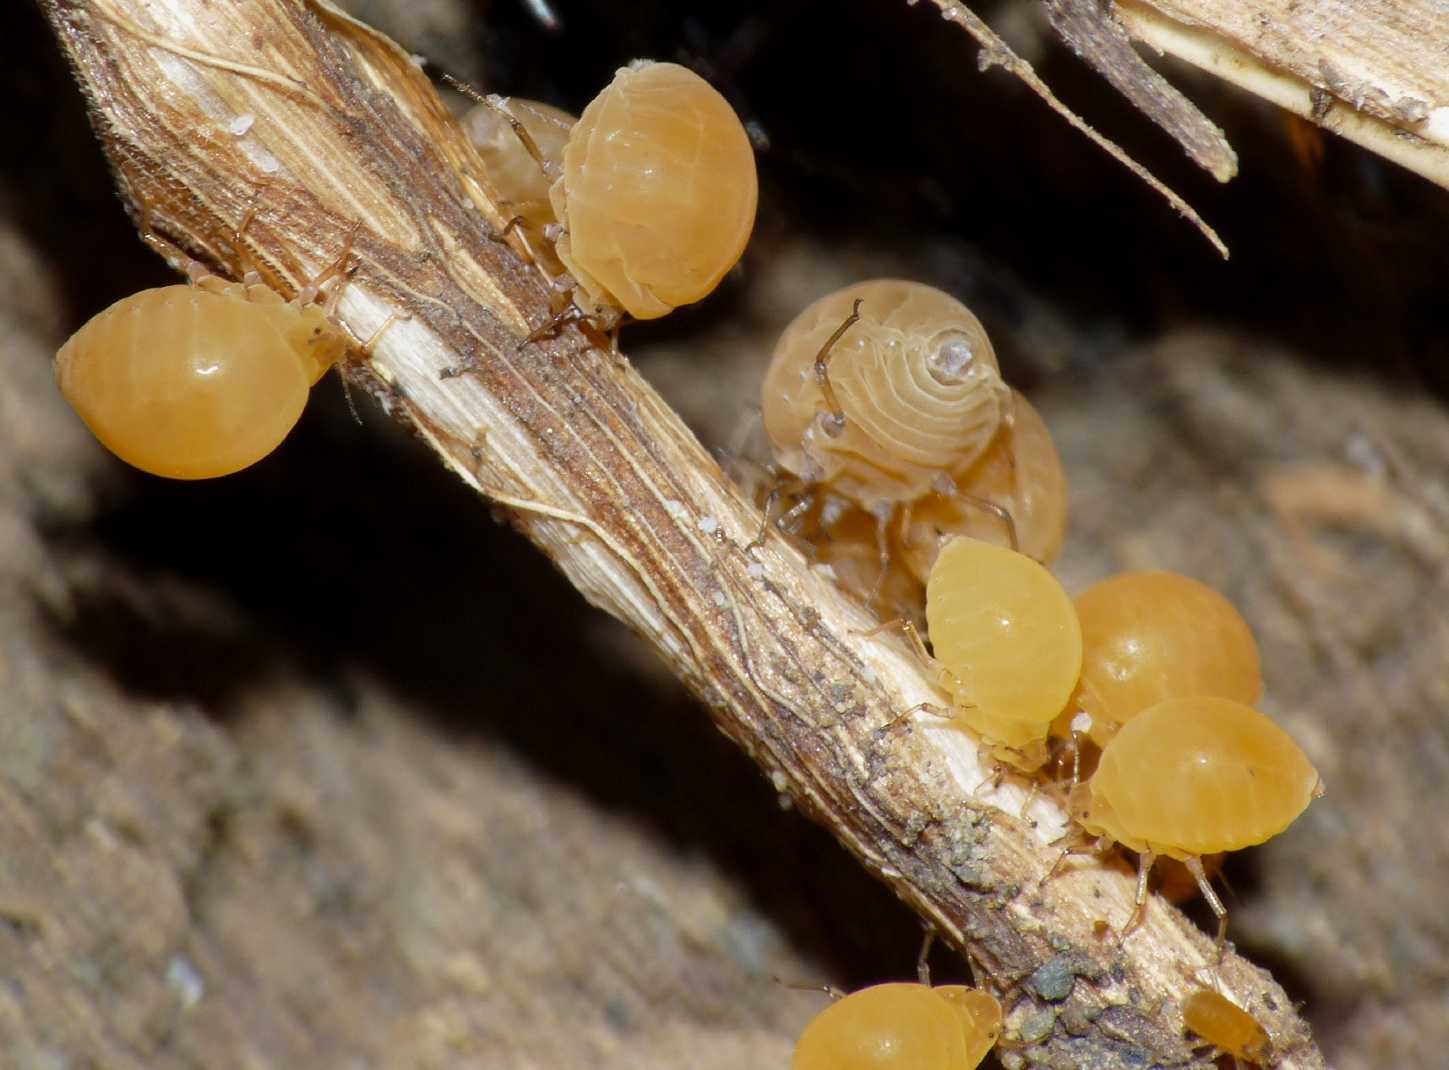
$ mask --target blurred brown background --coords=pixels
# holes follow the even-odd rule
[[[585,607],[547,564],[370,405],[354,424],[331,378],[286,446],[251,471],[207,485],[169,484],[131,472],[96,445],[54,391],[48,360],[70,331],[114,299],[170,279],[121,212],[76,94],[36,10],[12,3],[0,18],[0,579],[0,1050],[19,1067],[786,1067],[794,1036],[825,997],[781,988],[773,978],[856,985],[913,974],[917,924],[821,833],[790,811],[628,634]],[[1228,863],[1234,939],[1300,998],[1334,1067],[1438,1067],[1449,1044],[1449,416],[1448,194],[1263,105],[1174,67],[1168,71],[1226,131],[1242,157],[1240,179],[1219,188],[1050,39],[1030,4],[979,8],[1070,102],[1187,196],[1234,249],[1224,264],[1189,226],[1001,71],[977,73],[974,46],[922,4],[710,5],[557,0],[552,31],[520,0],[373,0],[348,5],[417,52],[484,87],[580,108],[628,58],[687,62],[718,84],[758,135],[761,221],[742,266],[705,305],[626,332],[623,347],[713,447],[750,439],[757,386],[775,335],[804,303],[848,280],[893,273],[941,285],[971,304],[991,331],[1009,379],[1036,400],[1059,440],[1073,485],[1074,526],[1060,570],[1072,591],[1123,567],[1174,567],[1220,587],[1244,610],[1264,646],[1269,708],[1309,750],[1330,790],[1286,836]],[[477,592],[468,615],[440,617],[429,592],[443,586]]]

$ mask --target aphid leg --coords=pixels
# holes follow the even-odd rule
[[[904,632],[911,644],[913,651],[925,667],[938,674],[941,670],[941,664],[927,649],[915,624],[906,618],[894,618],[862,633],[863,637],[869,638],[891,629],[896,629]]]
[[[343,291],[357,268],[356,264],[349,265],[355,240],[361,229],[361,223],[357,223],[349,231],[338,257],[318,275],[299,290],[297,300],[304,305],[315,301],[322,291],[322,287],[330,280],[342,276],[341,280],[329,293],[323,310],[330,318],[334,313]]]
[[[1009,510],[995,502],[970,494],[958,491],[957,496],[963,501],[998,518],[1006,527],[1010,547],[1013,551],[1020,552],[1020,546],[1016,525],[1013,517]]]
[[[931,976],[928,957],[936,937],[936,932],[934,928],[927,926],[917,959],[917,971],[919,983],[926,987],[931,987]]]
[[[1148,881],[1151,870],[1157,856],[1152,850],[1145,850],[1138,855],[1138,877],[1134,909],[1126,924],[1119,934],[1118,942],[1119,946],[1139,927],[1145,918]]]
[[[1184,864],[1196,881],[1202,894],[1217,918],[1218,926],[1215,941],[1215,951],[1219,963],[1224,952],[1228,921],[1227,912],[1220,899],[1212,888],[1199,857],[1191,857],[1184,860]]]
[[[570,323],[577,323],[588,320],[589,316],[575,304],[570,304],[552,316],[542,325],[534,330],[517,345],[516,351],[520,351],[527,345],[557,336],[564,326]]]
[[[828,366],[832,349],[849,328],[859,320],[862,299],[856,298],[852,312],[830,336],[819,351],[813,365],[815,376],[829,413],[821,419],[822,430],[830,437],[838,437],[845,429],[845,417],[829,379]]]
[[[900,722],[919,712],[925,712],[939,719],[949,721],[954,720],[954,716],[951,710],[928,702],[921,702],[897,714],[875,730],[873,734],[880,735],[887,731]]]
[[[508,221],[503,229],[498,236],[499,240],[506,239],[513,230],[526,224],[525,218],[520,215],[514,215]]]
[[[506,98],[496,94],[483,94],[465,82],[444,71],[438,71],[445,84],[476,102],[492,109],[505,119],[524,148],[548,178],[556,177],[556,167],[551,167],[538,147],[535,141],[521,122],[509,110]]]

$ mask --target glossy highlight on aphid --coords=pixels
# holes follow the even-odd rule
[[[678,64],[638,61],[618,71],[614,80],[588,105],[572,130],[563,153],[563,172],[549,192],[554,213],[563,227],[555,251],[584,290],[584,301],[599,309],[621,308],[637,319],[652,319],[707,296],[740,258],[753,228],[758,196],[758,183],[752,146],[741,121],[725,99],[701,77]]]
[[[1025,769],[1037,768],[1046,758],[1044,742],[1050,724],[1066,703],[1078,679],[1082,654],[1081,633],[1072,601],[1060,584],[1041,564],[1020,553],[980,540],[959,536],[943,545],[928,579],[926,612],[929,636],[945,687],[952,695],[954,716],[987,743],[1004,749],[998,756]]]
[[[120,300],[91,319],[62,346],[55,359],[55,374],[62,393],[101,442],[124,461],[153,474],[180,479],[212,478],[238,471],[265,457],[284,440],[304,410],[311,386],[348,350],[348,337],[331,324],[320,308],[286,301],[264,286],[226,283],[212,277],[197,285],[176,285],[143,291]]]
[[[790,1070],[973,1070],[994,1046],[1002,1031],[1002,1008],[996,999],[985,992],[961,986],[931,986],[913,983],[887,983],[866,988],[839,999],[812,1020],[798,1041]]]
[[[969,309],[941,290],[906,280],[882,279],[855,284],[821,298],[802,311],[781,335],[764,381],[762,403],[765,427],[780,466],[802,478],[828,487],[868,506],[911,502],[950,482],[984,452],[1008,413],[1010,397],[985,330]],[[857,308],[859,317],[835,342],[826,345]]]

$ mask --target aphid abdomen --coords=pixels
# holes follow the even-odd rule
[[[1089,818],[1083,823],[1135,850],[1147,849],[1180,859],[1260,844],[1288,827],[1322,789],[1318,773],[1290,737],[1260,712],[1230,699],[1200,697],[1167,700],[1129,720],[1103,750],[1090,786]]]
[[[1093,719],[1092,736],[1099,744],[1107,741],[1122,723],[1164,699],[1215,695],[1251,705],[1262,695],[1262,680],[1258,650],[1250,628],[1227,599],[1202,583],[1171,572],[1137,572],[1112,576],[1077,596],[1076,603],[1083,631],[1084,657],[1078,703]]]
[[[810,1022],[797,1044],[791,1065],[793,1070],[967,1070],[977,1064],[969,1060],[962,1013],[929,987],[918,984],[893,983],[874,986],[845,996],[821,1012]]]
[[[1077,680],[1081,662],[1081,635],[1072,601],[1058,582],[1042,565],[1014,551],[967,537],[956,537],[943,546],[927,583],[927,627],[935,655],[946,671],[945,686],[951,691],[959,718],[988,742],[1017,749],[1044,739],[1051,722],[1063,708]]]
[[[1011,403],[1012,421],[1003,425],[980,457],[962,472],[950,473],[958,492],[933,494],[912,507],[911,522],[902,539],[902,555],[907,568],[924,583],[944,538],[959,534],[1010,546],[1010,530],[1000,515],[985,507],[986,502],[1003,508],[1010,515],[1021,552],[1051,567],[1066,536],[1068,517],[1067,483],[1060,457],[1045,422],[1025,397],[1013,392]]]
[[[709,294],[739,258],[753,229],[758,191],[753,150],[742,124],[724,98],[697,74],[675,64],[641,62],[618,71],[615,80],[585,108],[564,150],[564,174],[550,191],[554,210],[568,229],[556,247],[559,256],[596,304],[618,304],[637,319],[655,318]]]
[[[1190,994],[1183,1002],[1183,1017],[1186,1028],[1223,1051],[1239,1058],[1258,1063],[1266,1062],[1272,1054],[1272,1042],[1266,1031],[1250,1014],[1215,991],[1208,989],[1199,989]]]
[[[318,310],[284,303],[256,302],[195,287],[179,285],[144,291],[119,301],[84,325],[56,354],[56,376],[63,393],[102,443],[130,464],[156,474],[184,480],[225,475],[250,465],[277,447],[300,416],[312,384],[346,345]]]
[[[983,327],[966,307],[943,292],[916,282],[886,279],[855,284],[820,299],[800,313],[780,337],[763,387],[763,410],[766,429],[782,464],[797,474],[822,481],[865,504],[910,501],[929,493],[942,478],[967,466],[984,451],[1004,419],[1010,398]],[[860,300],[859,320],[831,347],[828,371],[845,422],[840,429],[821,422],[829,409],[814,370],[817,354],[853,309]]]
[[[933,991],[956,1008],[962,1017],[967,1055],[962,1067],[967,1070],[978,1065],[995,1045],[1003,1030],[1003,1012],[1001,1004],[995,997],[980,989],[958,985],[936,986]]]

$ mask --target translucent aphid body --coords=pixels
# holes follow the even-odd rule
[[[753,150],[743,124],[723,97],[698,75],[676,64],[639,61],[618,71],[614,81],[585,108],[563,152],[563,174],[549,191],[554,213],[565,229],[556,244],[556,252],[597,309],[621,307],[636,319],[656,318],[707,295],[739,259],[752,231],[759,192]]]
[[[822,1011],[809,1024],[797,1044],[791,1066],[792,1070],[973,1070],[1000,1038],[1003,1011],[995,998],[980,990],[957,986],[932,987],[913,983],[888,983],[867,988],[844,997]]]
[[[1076,704],[1091,716],[1090,737],[1100,745],[1110,739],[1124,722],[1162,700],[1195,696],[1218,696],[1252,706],[1260,698],[1263,686],[1258,648],[1247,622],[1223,596],[1196,580],[1170,572],[1139,572],[1117,575],[1095,585],[1079,595],[1075,601],[1083,635],[1083,664]]]
[[[1036,768],[1044,760],[1047,729],[1070,697],[1081,667],[1082,639],[1073,603],[1059,582],[1042,565],[1020,553],[976,539],[957,537],[943,545],[927,583],[927,625],[934,653],[942,669],[943,685],[952,694],[955,716],[986,742],[1017,753],[999,756],[1025,768]]]
[[[903,280],[872,280],[844,288],[814,302],[796,317],[779,339],[763,385],[763,418],[779,464],[796,475],[826,485],[868,506],[913,502],[941,486],[980,457],[1007,416],[1011,399],[987,335],[976,317],[961,302],[930,286]],[[840,411],[833,413],[815,366],[822,348],[860,301],[859,318],[829,349],[828,378]]]
[[[511,98],[498,104],[482,103],[471,108],[461,121],[463,129],[484,163],[489,179],[510,210],[522,219],[526,226],[538,230],[558,221],[549,198],[550,188],[561,171],[565,147],[576,121],[574,116],[549,104],[518,98]],[[510,116],[523,127],[542,159],[535,159],[508,120]]]
[[[1024,397],[1012,391],[1012,421],[1003,425],[979,458],[969,468],[953,477],[958,493],[936,493],[913,504],[909,524],[901,538],[902,559],[911,572],[924,583],[943,540],[953,535],[967,535],[1009,546],[1013,527],[1019,551],[1051,567],[1065,539],[1068,517],[1067,482],[1057,448],[1040,414]],[[1013,524],[1009,528],[1000,515],[982,505],[992,503],[1009,513]]]
[[[1237,701],[1214,697],[1167,699],[1130,719],[1103,749],[1095,772],[1073,814],[1091,834],[1104,835],[1135,851],[1185,860],[1262,843],[1286,829],[1321,791],[1320,776],[1295,742],[1265,715]]]
[[[1182,1002],[1183,1017],[1186,1028],[1221,1050],[1239,1059],[1258,1064],[1266,1064],[1272,1056],[1272,1042],[1266,1030],[1250,1014],[1215,991],[1208,989],[1197,989]]]
[[[128,463],[153,474],[180,479],[201,479],[229,474],[255,463],[280,445],[300,417],[312,386],[348,348],[348,337],[330,323],[320,308],[286,301],[265,286],[226,283],[213,278],[196,285],[176,285],[147,290],[124,298],[92,318],[57,353],[54,370],[61,391],[102,444]]]

